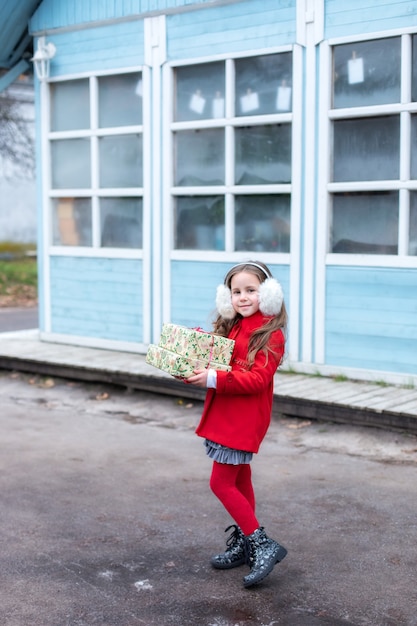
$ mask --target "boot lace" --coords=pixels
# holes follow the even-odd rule
[[[232,550],[236,545],[236,544],[240,543],[241,538],[241,534],[238,527],[236,525],[232,524],[225,529],[225,532],[227,532],[233,528],[234,529],[226,540],[226,545],[228,550]]]

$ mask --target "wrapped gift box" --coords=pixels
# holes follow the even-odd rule
[[[185,378],[192,375],[195,370],[200,369],[212,368],[218,370],[231,371],[230,362],[234,346],[234,340],[211,334],[201,330],[189,328],[173,324],[164,324],[158,345],[150,344],[146,357],[147,363],[172,375]]]
[[[193,329],[171,323],[167,323],[163,325],[159,342],[159,346],[179,355],[193,359],[203,359],[208,363],[214,362],[218,364],[229,365],[232,355],[234,347],[234,340],[209,333],[199,329]]]
[[[151,344],[148,349],[145,362],[172,375],[177,377],[186,378],[192,375],[195,370],[200,369],[204,369],[208,367],[219,370],[230,371],[231,367],[227,365],[211,362],[208,364],[207,360],[201,359],[195,359],[179,355],[157,345]]]

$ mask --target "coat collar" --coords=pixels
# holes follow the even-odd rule
[[[231,333],[235,330],[236,334],[241,330],[248,334],[261,327],[268,321],[268,317],[265,317],[259,310],[249,317],[241,317],[234,327]]]

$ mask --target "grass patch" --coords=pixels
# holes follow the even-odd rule
[[[348,377],[344,374],[336,374],[338,375],[333,375],[331,378],[336,382],[346,382],[349,380]]]
[[[37,294],[37,284],[38,280],[36,256],[28,256],[29,253],[35,253],[35,248],[33,244],[21,244],[10,242],[0,242],[0,306],[27,306],[32,304],[36,304]]]
[[[36,259],[30,258],[22,259],[7,261],[0,261],[0,294],[6,294],[10,288],[22,287],[26,286],[35,287],[37,286],[37,264]]]

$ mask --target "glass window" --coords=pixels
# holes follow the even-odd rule
[[[334,122],[334,170],[333,181],[391,180],[399,178],[400,128],[400,121],[399,116],[382,116],[384,117],[349,119]]]
[[[225,250],[225,221],[224,196],[190,196],[176,198],[175,213],[175,239],[174,244],[176,249]]]
[[[417,101],[417,35],[413,35],[412,38],[412,101],[415,102]]]
[[[409,231],[409,254],[417,257],[417,192],[412,191],[411,195],[410,206]]]
[[[415,255],[416,242],[415,201],[413,187],[417,178],[417,116],[412,103],[417,101],[417,34],[404,33],[400,36],[333,46],[332,111],[329,116],[333,131],[331,148],[332,170],[331,183],[338,183],[333,198],[331,217],[330,250],[334,252],[394,255],[399,253],[398,241],[409,241],[408,254]],[[368,111],[373,115],[365,116],[364,107],[384,105],[384,115],[377,115],[378,109]],[[409,220],[399,220],[400,213],[405,216],[410,206]],[[396,191],[400,186],[402,190],[401,195]],[[362,107],[358,112],[352,107]],[[342,107],[347,110],[337,112]]]
[[[393,38],[340,45],[334,47],[333,70],[333,108],[377,105],[400,102],[401,54],[401,40],[399,36]]]
[[[143,185],[143,145],[142,128],[132,133],[130,126],[142,126],[142,74],[138,72],[118,74],[52,83],[50,87],[51,101],[51,122],[53,130],[60,132],[60,139],[50,139],[51,184],[52,190],[65,190],[65,196],[72,196],[52,202],[53,245],[93,246],[93,234],[100,233],[100,244],[94,239],[94,246],[125,248],[142,248],[142,194],[139,190]],[[90,111],[97,112],[100,131],[96,128]],[[85,190],[82,194],[90,197],[77,198],[78,190]],[[123,126],[125,132],[112,130]],[[111,193],[102,191],[109,189],[118,190]]]
[[[174,136],[175,146],[175,185],[180,186],[213,185],[224,185],[225,155],[225,141],[223,129],[205,129],[176,132]]]
[[[290,227],[292,144],[292,124],[281,115],[292,110],[292,52],[279,53],[177,68],[175,72],[174,119],[172,126],[173,148],[173,185],[181,188],[181,196],[174,197],[174,246],[178,249],[219,250],[258,250],[288,253],[290,244]],[[223,196],[213,195],[213,186],[225,187]],[[235,106],[225,118],[225,103]],[[257,115],[252,124],[249,116]],[[268,116],[264,122],[259,116]],[[231,241],[225,241],[226,232]],[[227,196],[227,217],[225,212]],[[195,187],[199,188],[197,197]]]
[[[142,156],[142,135],[137,135],[129,134],[116,136],[100,137],[99,141],[100,179],[100,185],[102,188],[121,187],[138,187],[142,186],[143,177]]]
[[[251,250],[263,252],[290,252],[290,247],[291,199],[289,195],[276,196],[268,195],[249,195],[247,196],[237,196],[236,201],[235,242],[235,250]]]
[[[89,139],[80,138],[76,139],[68,139],[58,140],[51,142],[52,187],[56,189],[78,189],[91,187],[90,143]]]
[[[223,62],[216,62],[199,65],[195,65],[177,68],[176,73],[175,121],[183,121],[217,118],[224,118],[225,114],[225,68]]]
[[[242,185],[253,184],[291,183],[291,124],[279,124],[277,125],[236,128],[235,133],[235,176],[236,184]]]
[[[51,131],[62,131],[88,129],[90,124],[89,79],[83,79],[81,80],[72,80],[63,82],[51,83],[50,87],[51,101]]]
[[[377,254],[389,255],[398,253],[398,206],[399,198],[397,192],[360,192],[356,193],[333,194],[333,219],[331,237],[331,251],[336,253]]]
[[[417,179],[417,115],[411,115],[411,136],[410,140],[411,152],[411,171],[410,175],[411,179]]]
[[[124,74],[101,77],[98,79],[99,91],[99,125],[101,128],[134,125],[142,125],[142,79],[141,74],[137,73]]]
[[[239,59],[235,61],[236,85],[235,91],[236,103],[236,115],[240,116],[279,113],[291,111],[292,107],[292,57],[291,53],[275,54]]]
[[[53,200],[52,204],[53,226],[53,244],[65,246],[92,246],[92,224],[91,201],[89,198],[58,198]]]
[[[121,197],[117,198],[100,198],[100,205],[101,227],[101,246],[106,247],[133,248],[142,248],[142,199]]]

